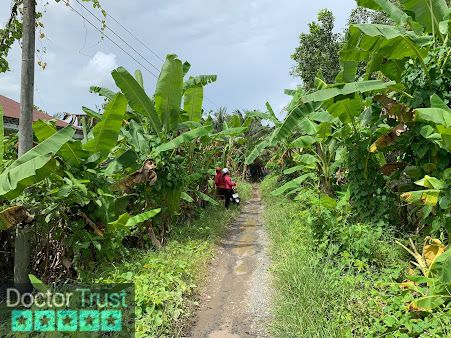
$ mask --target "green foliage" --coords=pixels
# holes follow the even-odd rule
[[[99,153],[103,155],[108,155],[112,149],[116,146],[119,135],[123,122],[126,111],[127,103],[126,97],[121,94],[116,94],[109,104],[107,106],[100,122],[93,128],[92,133],[93,137],[84,144],[84,149],[88,151],[92,154]]]
[[[306,115],[298,115],[295,122],[288,123],[268,165],[282,175],[275,196],[287,192],[300,207],[293,213],[285,201],[281,202],[292,217],[289,223],[296,228],[294,235],[285,223],[286,215],[279,219],[277,210],[271,222],[280,257],[274,253],[276,263],[282,272],[276,271],[277,285],[289,296],[278,303],[280,315],[276,321],[276,333],[284,338],[292,332],[301,332],[307,336],[424,337],[448,336],[450,294],[448,280],[449,250],[437,258],[439,262],[426,265],[420,253],[408,249],[417,261],[415,269],[408,269],[405,257],[400,256],[394,244],[394,236],[411,237],[420,243],[425,235],[432,235],[448,243],[450,226],[450,161],[451,139],[448,72],[449,64],[449,9],[446,1],[399,0],[359,0],[358,4],[374,12],[361,12],[362,17],[350,27],[340,55],[341,71],[334,84],[327,84],[320,73],[314,83],[317,91],[306,94],[300,89],[288,92],[293,98],[283,125],[289,120],[292,112],[307,103],[316,102],[316,107]],[[327,280],[330,291],[347,295],[338,306],[321,293],[327,304],[318,314],[315,310],[323,305],[301,297],[306,294],[319,294],[315,288],[321,279]],[[307,154],[317,158],[316,178],[322,190],[306,191],[307,181],[297,184],[294,174],[300,172],[304,175],[308,167],[300,161]],[[306,269],[306,257],[332,276],[327,278],[316,274],[313,283],[305,272],[316,273]],[[252,155],[274,146],[270,141],[281,131],[275,131]],[[315,124],[313,132],[307,133],[303,119]],[[304,242],[297,241],[299,232],[308,237]],[[308,309],[297,310],[302,304],[308,304]],[[323,120],[325,110],[331,119]],[[425,245],[423,255],[432,249]],[[289,293],[295,286],[297,293]],[[425,241],[437,242],[427,237]]]
[[[368,223],[350,223],[350,209],[346,194],[337,201],[331,201],[330,197],[319,195],[316,191],[304,189],[293,202],[279,197],[271,197],[270,193],[275,187],[277,177],[268,178],[262,183],[263,195],[266,207],[265,218],[270,235],[272,261],[276,288],[275,301],[275,317],[272,327],[274,337],[365,337],[374,317],[378,319],[382,309],[379,295],[372,291],[378,282],[391,281],[398,276],[403,267],[393,264],[399,260],[399,251],[394,243],[387,242],[388,234],[384,233],[381,225],[375,227]]]
[[[339,58],[338,53],[340,48],[341,36],[333,32],[335,19],[331,11],[325,9],[318,12],[318,22],[313,22],[309,24],[309,33],[302,33],[299,38],[300,45],[296,48],[295,53],[290,57],[297,63],[291,72],[294,75],[298,76],[302,79],[305,89],[309,90],[314,89],[315,78],[320,72],[325,78],[326,82],[330,83],[334,82],[335,77],[339,71]]]
[[[397,206],[396,195],[386,187],[386,182],[380,171],[380,165],[375,155],[368,152],[368,141],[364,142],[364,135],[356,135],[347,141],[347,153],[346,166],[349,171],[347,175],[348,185],[350,193],[350,201],[355,219],[366,221],[376,221],[383,220],[389,222],[395,219]]]
[[[430,76],[430,80],[415,61],[410,61],[406,64],[406,68],[402,76],[402,83],[406,85],[410,90],[413,96],[406,101],[413,108],[429,106],[430,97],[435,94],[439,96],[447,105],[451,101],[451,97],[448,89],[451,84],[449,79],[451,75],[451,61],[449,58],[451,51],[451,46],[444,45],[430,50],[428,54],[424,59],[424,62]]]
[[[24,189],[44,179],[54,170],[56,165],[53,157],[61,148],[65,144],[71,139],[75,132],[71,126],[66,128],[44,141],[20,157],[5,169],[0,176],[0,196],[4,198],[11,199],[15,198],[20,195]]]
[[[172,130],[177,125],[180,118],[180,108],[182,100],[183,90],[183,75],[184,77],[182,62],[178,59],[176,55],[168,55],[161,71],[157,84],[155,94],[155,108],[160,117],[164,128],[168,131]]]
[[[120,66],[117,70],[113,71],[112,75],[117,85],[126,97],[131,108],[136,112],[148,118],[155,133],[159,135],[161,131],[162,122],[156,111],[154,103],[147,95],[144,90],[128,71]]]

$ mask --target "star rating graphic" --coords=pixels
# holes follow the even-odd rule
[[[78,327],[78,311],[72,310],[60,310],[62,311],[57,311],[57,331],[62,332],[72,332],[77,331]]]
[[[79,318],[80,318],[79,322],[80,326],[80,331],[85,332],[95,332],[100,330],[100,315],[99,311],[91,310],[82,310],[81,309]]]
[[[54,333],[61,333],[72,336],[77,336],[77,332],[97,335],[110,335],[115,332],[134,333],[135,329],[134,289],[132,284],[127,286],[131,291],[124,291],[124,285],[103,285],[85,286],[86,285],[64,287],[56,292],[40,293],[38,289],[29,294],[30,302],[25,304],[10,305],[5,316],[0,316],[0,336],[3,337],[3,329],[7,326],[8,334],[15,337],[15,332],[25,336],[35,335],[44,336]],[[62,301],[66,299],[67,303]]]
[[[117,331],[115,332],[123,330],[122,329],[122,311],[116,310],[106,310],[101,312],[101,330],[104,331],[108,332]]]
[[[17,320],[18,325],[20,325],[21,326],[26,324],[27,320],[28,319],[23,316],[20,316]]]
[[[95,319],[90,316],[89,316],[85,319],[85,323],[88,325],[92,326],[94,321],[94,320]]]
[[[41,318],[40,321],[42,326],[48,326],[50,319],[45,316]]]
[[[78,311],[72,310],[62,310],[58,311],[46,310],[33,311],[29,310],[13,310],[11,314],[11,328],[12,332],[52,332],[56,331],[61,332],[74,332],[78,330],[82,332],[95,332],[99,331],[108,332],[117,332],[122,330],[122,311],[118,310],[105,310],[101,311],[93,310],[82,310]]]
[[[111,314],[109,318],[108,316],[107,322],[108,320],[108,325],[110,326],[114,326],[116,321],[116,317],[115,319]]]
[[[38,332],[48,332],[55,331],[55,311],[41,310],[39,311],[35,311],[34,315],[35,323],[34,329]]]
[[[28,332],[32,331],[33,327],[33,315],[32,311],[28,310],[13,310],[11,314],[11,331],[14,332]]]

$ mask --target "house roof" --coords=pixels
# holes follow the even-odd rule
[[[19,120],[20,114],[20,104],[13,100],[4,96],[0,95],[0,106],[2,106],[4,111],[4,117],[7,117]],[[56,118],[43,112],[37,110],[33,110],[33,121],[41,120],[48,121]],[[57,119],[56,126],[60,127],[64,127],[68,125],[68,123],[64,121]]]

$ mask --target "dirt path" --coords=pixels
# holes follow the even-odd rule
[[[262,214],[263,208],[258,188],[254,186],[253,198],[247,202],[238,218],[232,223],[228,237],[221,242],[219,253],[212,265],[208,282],[203,291],[201,297],[200,307],[195,324],[191,331],[191,338],[230,338],[269,337],[266,326],[270,318],[270,287],[269,260],[266,254],[267,242],[266,234],[262,226]]]

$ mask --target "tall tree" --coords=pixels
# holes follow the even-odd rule
[[[322,9],[318,14],[318,22],[313,22],[309,24],[309,33],[302,33],[299,37],[300,45],[296,48],[295,52],[291,57],[296,63],[295,67],[291,70],[291,75],[297,76],[301,78],[306,90],[310,90],[314,88],[314,79],[321,72],[326,82],[330,83],[334,82],[336,75],[340,72],[339,57],[339,53],[341,42],[341,35],[334,32],[334,28],[335,18],[332,12],[326,9]]]

